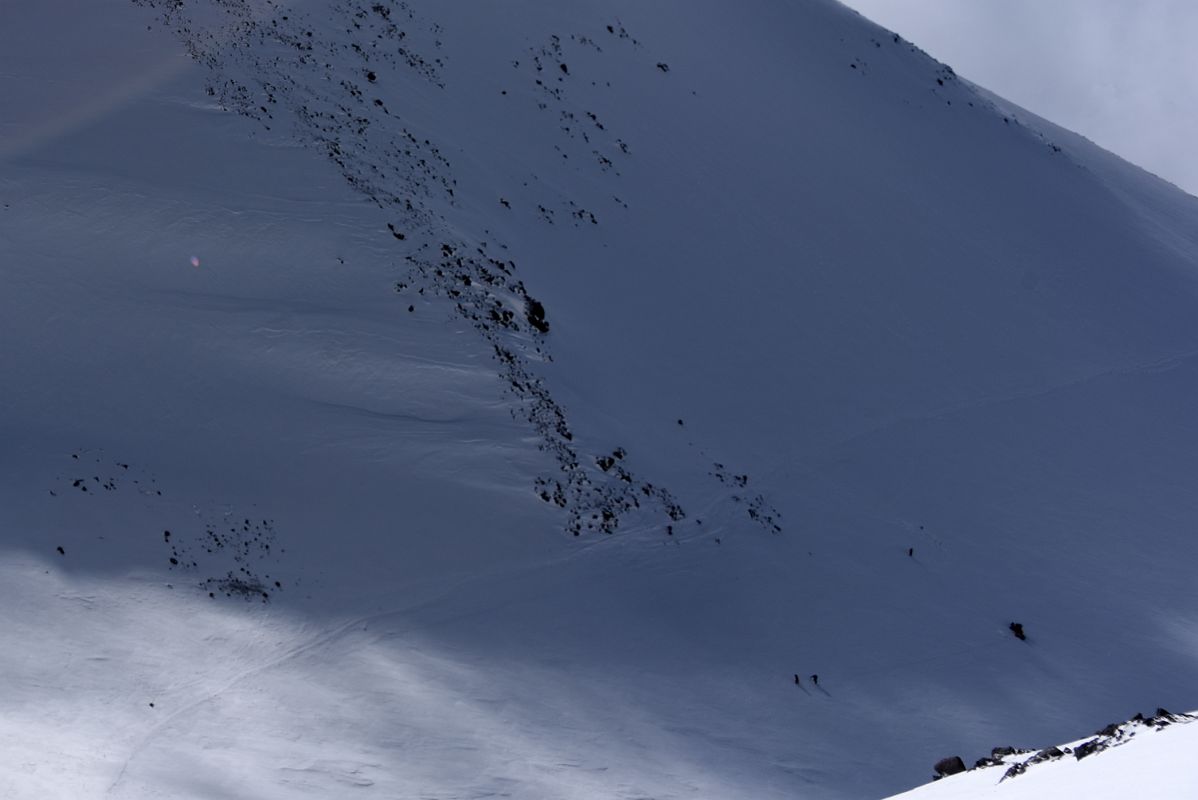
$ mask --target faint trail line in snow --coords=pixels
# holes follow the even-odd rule
[[[148,730],[125,758],[118,773],[105,792],[105,796],[110,796],[117,790],[127,774],[130,766],[147,747],[179,718],[215,700],[244,681],[330,644],[349,633],[379,620],[400,615],[407,615],[438,604],[470,584],[494,579],[498,576],[539,569],[555,563],[580,557],[582,548],[516,568],[501,567],[459,578],[430,595],[395,608],[385,609],[350,619],[290,649],[278,656],[239,672],[217,688],[175,710]],[[487,613],[487,609],[480,609],[467,616]],[[391,638],[402,635],[400,631],[390,631]]]
[[[1177,368],[1185,362],[1198,356],[1198,348],[1155,359],[1099,369],[1049,385],[1007,392],[946,405],[928,412],[896,416],[824,447],[810,460],[817,461],[838,449],[870,438],[891,428],[934,421],[968,411],[1047,396],[1112,376],[1128,375],[1145,372],[1163,372]]]
[[[841,675],[837,675],[838,679],[850,680],[873,675],[883,672],[893,671],[897,667],[906,667],[943,661],[956,658],[999,646],[1000,641],[1004,641],[1009,637],[996,638],[992,641],[979,643],[951,651],[938,653],[924,658],[885,662],[881,660],[875,661],[873,666],[867,669],[851,670]]]
[[[404,611],[400,610],[368,615],[351,620],[304,643],[273,659],[245,670],[229,679],[223,686],[190,703],[172,712],[164,719],[152,727],[126,758],[118,774],[107,790],[105,795],[112,795],[124,778],[130,765],[143,750],[162,732],[180,717],[216,699],[235,686],[248,678],[281,665],[295,658],[331,642],[353,629],[377,618]]]
[[[326,401],[312,400],[312,404],[321,407],[363,417],[393,422],[404,421],[430,425],[451,425],[461,422],[462,416],[451,417],[438,419],[410,413],[381,411],[360,406]]]

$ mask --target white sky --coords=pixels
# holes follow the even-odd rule
[[[841,0],[868,17],[907,38],[967,78],[1032,111],[1080,134],[1198,196],[1198,0]]]

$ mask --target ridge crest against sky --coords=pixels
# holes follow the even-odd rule
[[[1198,163],[1192,158],[1193,142],[1198,141],[1198,49],[1192,45],[1198,35],[1198,4],[1187,0],[1051,0],[843,0],[847,5],[907,38],[972,81],[1074,132],[1198,196]]]

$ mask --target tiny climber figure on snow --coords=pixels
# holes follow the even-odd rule
[[[1010,622],[1009,628],[1015,637],[1022,641],[1026,641],[1026,636],[1021,623],[1015,622]]]
[[[811,681],[813,685],[818,686],[818,675],[813,673],[810,677]]]

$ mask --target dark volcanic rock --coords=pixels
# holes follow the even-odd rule
[[[531,297],[527,297],[526,316],[529,324],[535,329],[543,334],[548,333],[549,326],[545,318],[545,309],[543,304]]]
[[[960,773],[966,771],[966,767],[961,757],[957,756],[943,758],[934,765],[937,778]]]

